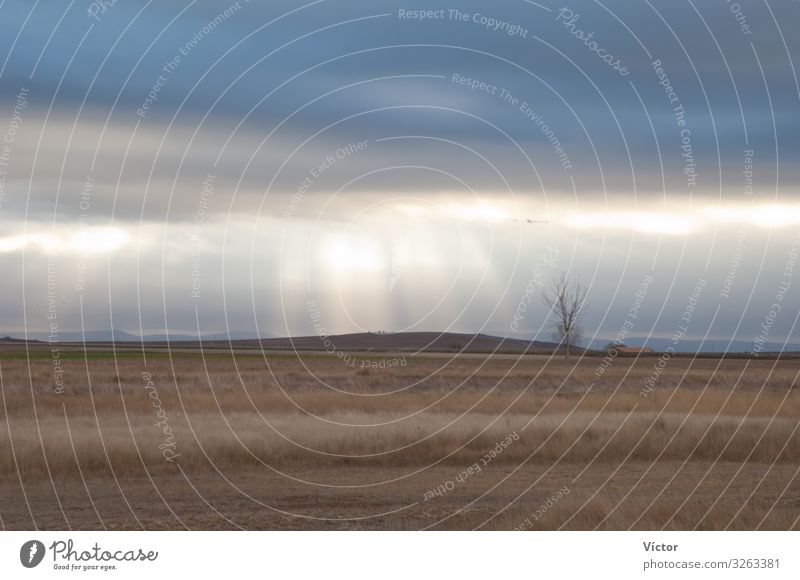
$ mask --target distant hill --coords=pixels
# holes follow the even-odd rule
[[[0,344],[26,344],[32,342],[38,342],[33,339],[26,341],[25,339],[15,338],[9,336],[5,336],[0,338]]]
[[[319,336],[262,339],[258,341],[239,341],[243,343],[249,343],[267,350],[292,350],[315,351],[334,350],[348,352],[390,351],[407,352],[467,352],[484,353],[491,352],[514,353],[552,353],[558,346],[554,343],[503,338],[482,334],[444,333],[432,332],[404,332],[402,333],[358,333],[337,335],[329,337],[329,345]]]
[[[197,346],[201,342],[211,347],[226,345],[231,342],[238,348],[251,349],[346,352],[368,352],[372,351],[411,352],[522,353],[551,354],[557,349],[557,344],[550,342],[534,341],[523,339],[499,337],[483,334],[424,332],[382,333],[365,332],[338,335],[322,338],[316,335],[286,338],[258,337],[253,332],[237,332],[201,335],[202,337],[172,334],[138,336],[125,331],[116,330],[79,332],[60,332],[57,340],[61,343],[120,343],[135,344],[143,341],[156,346],[171,343],[181,343],[187,347]],[[43,332],[30,332],[27,340],[48,342],[50,336]],[[8,341],[24,342],[24,335],[14,334]]]
[[[58,343],[118,343],[132,345],[144,342],[153,347],[165,346],[169,343],[178,343],[185,348],[199,347],[201,342],[209,347],[221,348],[230,346],[246,349],[351,352],[383,351],[388,352],[444,352],[529,354],[551,354],[559,350],[556,343],[532,339],[532,335],[512,338],[483,333],[476,334],[443,332],[354,333],[331,336],[329,345],[318,335],[280,338],[268,335],[258,337],[255,332],[235,331],[228,333],[205,334],[200,337],[186,334],[152,334],[140,336],[121,330],[91,330],[84,333],[73,331],[58,333]],[[732,356],[742,355],[752,350],[752,342],[746,341],[709,340],[705,342],[686,338],[677,345],[677,353],[713,355],[725,352]],[[626,344],[635,347],[648,346],[655,351],[651,356],[657,356],[670,346],[669,339],[633,337]],[[800,350],[799,344],[766,343],[761,354],[796,353]],[[603,339],[595,339],[588,347],[575,349],[574,354],[599,355],[610,341]],[[0,344],[24,344],[25,336],[21,333],[9,333],[4,336],[0,331]],[[49,342],[49,335],[44,332],[29,332],[27,338],[31,342]]]

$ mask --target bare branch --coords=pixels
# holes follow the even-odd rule
[[[548,290],[543,293],[542,298],[544,304],[553,312],[555,319],[553,325],[553,337],[564,348],[565,358],[569,358],[572,347],[577,345],[582,335],[580,323],[589,305],[587,287],[579,280],[571,281],[565,272],[560,277],[552,281]]]

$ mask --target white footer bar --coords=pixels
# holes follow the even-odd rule
[[[257,577],[261,578],[392,579],[454,578],[458,580],[496,578],[720,578],[800,579],[800,534],[793,532],[340,532],[4,532],[0,533],[0,578],[173,578],[188,574],[201,574],[203,578]]]

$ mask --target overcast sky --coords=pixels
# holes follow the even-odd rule
[[[671,338],[689,309],[688,339],[755,341],[795,342],[800,289],[792,261],[800,245],[800,90],[798,86],[800,2],[792,1],[683,1],[457,2],[458,7],[430,2],[218,2],[198,1],[34,2],[7,0],[0,8],[0,258],[5,278],[0,306],[5,332],[120,328],[135,333],[249,331],[278,335],[367,330],[440,330],[548,337],[548,314],[539,300],[544,285],[563,271],[591,285],[591,308],[583,326],[596,341],[612,339],[630,319],[629,337]]]

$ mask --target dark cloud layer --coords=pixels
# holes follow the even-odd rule
[[[0,54],[8,55],[2,85],[8,97],[20,86],[29,86],[37,111],[54,105],[57,115],[70,119],[98,114],[124,127],[153,125],[160,130],[171,120],[193,127],[213,121],[220,132],[253,131],[264,136],[284,122],[272,136],[282,149],[295,145],[335,122],[313,141],[332,147],[355,137],[373,139],[401,134],[426,134],[513,153],[512,138],[533,155],[550,188],[567,189],[570,182],[536,126],[516,107],[492,95],[451,82],[453,73],[506,89],[540,116],[567,150],[580,191],[596,191],[605,177],[609,188],[629,192],[661,189],[661,152],[668,190],[688,190],[681,175],[680,136],[671,107],[676,103],[684,107],[698,169],[697,191],[716,195],[729,170],[739,167],[743,149],[755,148],[764,186],[784,188],[795,183],[796,171],[775,175],[776,160],[788,167],[798,152],[798,91],[791,58],[799,56],[795,41],[776,25],[798,20],[800,8],[796,2],[777,2],[767,10],[761,2],[741,2],[736,14],[726,2],[578,2],[536,5],[522,1],[496,5],[477,2],[458,3],[466,21],[451,17],[449,6],[422,3],[325,1],[304,7],[298,3],[152,2],[121,0],[93,19],[88,13],[90,2],[76,2],[65,16],[58,4],[5,3],[0,28]],[[624,62],[628,76],[618,75],[574,33],[592,34],[600,49]],[[659,59],[679,100],[671,105],[650,63]],[[446,16],[422,21],[399,17],[400,11],[435,10]],[[526,181],[530,174],[524,164],[516,162],[503,173]],[[164,80],[144,117],[137,115],[161,74]],[[526,37],[506,34],[505,23],[522,28]],[[268,175],[276,169],[279,156],[260,165]],[[457,156],[449,147],[437,147],[438,156]],[[169,74],[162,70],[177,57],[182,59]],[[490,18],[504,26],[495,30],[480,17]],[[304,167],[313,161],[301,154],[296,163]],[[244,177],[257,182],[262,176],[250,173]],[[737,14],[748,27],[742,31]]]

